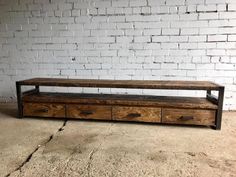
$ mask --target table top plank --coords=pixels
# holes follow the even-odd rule
[[[140,95],[131,95],[109,94],[94,94],[72,93],[58,93],[42,92],[38,92],[40,93],[35,93],[23,96],[23,102],[41,102],[50,103],[77,104],[110,105],[136,106],[160,107],[177,108],[186,108],[207,109],[217,109],[217,105],[209,101],[205,98],[193,97],[184,97],[162,96]]]
[[[31,78],[33,79],[24,80],[16,82],[21,85],[28,85],[49,86],[71,87],[87,87],[108,88],[117,88],[150,89],[171,89],[192,90],[218,90],[222,86],[212,82],[208,81],[186,81],[158,80],[106,80],[84,79],[73,79],[53,78]]]

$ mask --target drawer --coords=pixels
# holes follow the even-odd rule
[[[23,106],[23,115],[26,116],[46,117],[65,117],[65,105],[63,104],[57,104],[39,103],[24,103]]]
[[[167,109],[163,109],[162,116],[163,114],[162,121],[164,123],[169,123],[184,124],[203,125],[214,125],[215,123],[215,117],[216,111],[214,110],[204,110],[186,109],[171,109],[165,108]]]
[[[133,121],[150,122],[160,122],[161,120],[161,108],[140,107],[130,107],[118,106],[114,106],[112,110],[112,119],[115,120]]]
[[[72,105],[67,105],[66,109],[67,117],[71,118],[88,119],[94,119],[107,120],[111,119],[111,107],[109,106],[90,105],[74,105],[70,104]]]

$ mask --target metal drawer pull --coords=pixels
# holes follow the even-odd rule
[[[93,114],[93,112],[91,111],[81,111],[80,114],[85,115],[85,116]]]
[[[40,112],[47,113],[48,111],[49,110],[45,108],[43,109],[39,109],[34,112]]]
[[[192,120],[195,118],[193,116],[182,116],[177,119],[179,120],[185,121]]]
[[[129,118],[136,118],[141,116],[141,114],[137,113],[131,113],[126,116]]]

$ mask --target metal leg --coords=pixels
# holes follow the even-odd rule
[[[207,90],[207,95],[211,95],[211,90]]]
[[[35,88],[36,92],[39,92],[40,90],[38,85],[36,85]]]
[[[220,130],[221,129],[222,115],[223,106],[224,92],[224,87],[220,87],[218,97],[218,108],[216,118],[216,130]]]
[[[16,86],[17,96],[18,112],[18,118],[22,118],[23,116],[23,111],[22,100],[21,85],[20,84],[16,82]]]

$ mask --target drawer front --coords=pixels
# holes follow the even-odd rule
[[[214,125],[215,123],[215,117],[216,111],[214,110],[204,110],[186,109],[171,109],[165,108],[167,109],[163,109],[163,113],[162,122],[165,123],[169,123],[184,124],[203,125]]]
[[[161,120],[161,108],[157,108],[141,107],[130,107],[118,106],[114,106],[112,110],[112,119],[115,120],[133,121],[150,122],[160,122]]]
[[[29,116],[46,117],[65,117],[65,105],[61,104],[57,104],[39,103],[24,103],[23,108],[23,112],[24,116]]]
[[[109,106],[85,105],[67,105],[66,111],[67,113],[67,117],[71,118],[88,119],[95,119],[106,120],[110,120],[111,118],[111,107]]]

